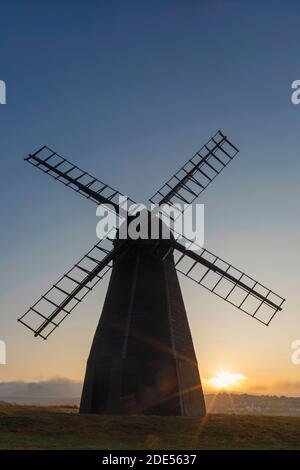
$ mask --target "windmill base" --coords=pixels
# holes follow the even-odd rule
[[[205,416],[205,405],[202,391],[199,387],[199,376],[197,364],[190,363],[180,360],[147,361],[143,360],[103,360],[97,363],[88,363],[83,394],[80,407],[80,413],[113,414],[133,414],[179,416]]]

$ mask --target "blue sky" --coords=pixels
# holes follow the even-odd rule
[[[284,313],[267,329],[195,286],[183,281],[183,289],[201,370],[207,378],[221,366],[243,373],[256,383],[300,383],[300,368],[290,363],[290,342],[300,336],[298,288],[299,280],[299,141],[300,107],[291,104],[291,82],[299,78],[300,6],[298,1],[125,1],[12,1],[1,1],[0,32],[0,79],[7,83],[7,104],[0,107],[1,138],[0,143],[1,167],[1,314],[0,338],[7,342],[9,364],[0,367],[0,380],[38,379],[61,376],[80,380],[105,293],[105,285],[97,290],[56,335],[46,343],[34,339],[16,323],[16,318],[95,241],[96,218],[94,205],[22,162],[24,156],[44,143],[134,199],[143,202],[220,127],[240,149],[240,155],[204,193],[200,201],[206,204],[206,247],[289,299]]]

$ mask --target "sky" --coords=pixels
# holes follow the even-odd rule
[[[60,378],[82,381],[90,345],[103,305],[107,281],[97,288],[47,342],[37,339],[17,322],[17,318],[96,242],[96,206],[22,161],[24,156],[45,144],[138,202],[144,202],[220,128],[241,151],[235,160],[202,195],[199,201],[205,203],[205,246],[287,299],[284,310],[277,315],[269,327],[262,325],[188,280],[180,279],[201,374],[206,392],[221,369],[243,377],[242,391],[300,395],[300,366],[291,363],[292,341],[300,339],[299,262],[300,205],[299,172],[300,168],[299,149],[300,107],[291,103],[291,83],[300,78],[299,55],[300,32],[299,25],[300,6],[298,1],[177,1],[68,1],[0,0],[0,79],[6,82],[7,103],[0,106],[1,195],[0,199],[1,231],[0,339],[6,343],[7,365],[0,365],[0,381],[42,381]]]

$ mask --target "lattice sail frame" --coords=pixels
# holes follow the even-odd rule
[[[281,309],[284,299],[243,272],[202,247],[198,247],[195,253],[195,243],[179,234],[174,233],[175,239],[179,236],[185,245],[176,242],[166,251],[165,258],[173,251],[176,270],[190,279],[264,324],[268,325],[276,313]],[[115,251],[112,242],[115,236],[114,228],[106,239],[100,241],[63,276],[31,307],[18,320],[41,338],[47,338],[111,269]],[[177,202],[191,204],[228,164],[237,155],[238,150],[220,130],[150,199],[151,203],[172,205]],[[67,160],[48,147],[44,146],[24,159],[31,164],[97,204],[111,204],[117,214],[122,215],[123,208],[119,206],[120,197],[124,195]],[[132,199],[127,198],[128,204],[135,204]]]
[[[113,246],[113,239],[115,235],[115,228],[109,232],[109,236],[96,244],[65,274],[17,320],[34,332],[35,336],[39,336],[46,339],[107,274],[112,269],[112,263],[115,253]]]
[[[165,204],[170,205],[178,204],[179,208],[179,213],[184,211],[184,204],[191,204],[222,171],[233,159],[237,155],[239,151],[220,130],[198,151],[149,199],[152,204],[164,205]]]
[[[87,198],[98,204],[111,204],[115,209],[116,213],[119,213],[123,209],[119,205],[120,198],[126,199],[129,205],[134,204],[134,201],[110,186],[104,183],[100,180],[63,157],[47,146],[43,146],[34,153],[25,158],[25,161],[49,175],[53,178],[63,183],[64,185],[81,194]]]
[[[174,260],[176,270],[187,277],[245,313],[255,319],[267,326],[268,326],[277,312],[282,310],[282,306],[285,300],[273,291],[246,274],[245,273],[206,249],[201,248],[196,252],[187,250],[181,244],[174,242]]]

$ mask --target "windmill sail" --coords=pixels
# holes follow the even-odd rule
[[[267,326],[278,311],[281,311],[285,299],[274,292],[240,270],[203,248],[198,253],[188,250],[178,243],[174,241],[174,248],[175,268],[179,272],[195,282],[254,318]]]
[[[45,293],[19,320],[36,335],[46,339],[102,279],[108,272],[112,273],[101,317],[95,334],[88,361],[80,408],[81,413],[178,415],[191,416],[205,416],[205,404],[197,361],[177,274],[179,272],[267,326],[276,313],[282,309],[284,299],[246,274],[172,229],[174,235],[166,240],[162,235],[157,238],[123,239],[117,231],[120,226],[117,222],[108,237],[100,241]],[[239,151],[222,132],[218,131],[151,199],[152,203],[171,206],[178,202],[190,205],[231,161]],[[112,210],[120,215],[135,217],[119,199],[122,194],[99,180],[62,157],[48,147],[44,146],[26,158],[29,163],[98,204],[113,205]],[[128,198],[129,206],[134,202]]]
[[[117,213],[121,213],[123,209],[119,207],[119,202],[121,195],[124,199],[124,195],[110,186],[104,183],[87,172],[83,170],[58,154],[47,146],[43,146],[34,153],[25,158],[25,160],[34,166],[75,191],[83,195],[87,198],[98,204],[108,204],[112,205]],[[126,197],[129,204],[134,203],[135,202]]]
[[[195,153],[193,157],[186,162],[150,199],[150,203],[162,205],[165,204],[172,205],[177,203],[184,204],[191,204],[206,188],[222,171],[233,159],[239,151],[220,130],[199,150]]]
[[[100,241],[86,254],[65,274],[36,302],[18,319],[21,323],[34,332],[35,336],[39,336],[46,339],[102,279],[111,269],[116,250],[114,250],[112,240],[108,238]]]

